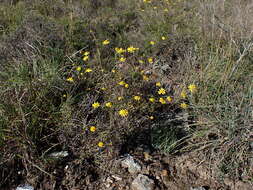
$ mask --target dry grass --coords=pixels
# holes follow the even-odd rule
[[[78,160],[75,166],[80,166],[80,162],[90,162],[97,176],[104,164],[119,155],[136,148],[134,144],[159,148],[162,152],[183,153],[190,151],[197,151],[204,156],[203,159],[209,160],[213,170],[218,172],[217,176],[227,176],[248,181],[252,180],[249,144],[252,140],[252,75],[253,71],[252,60],[252,1],[200,1],[196,2],[186,1],[157,1],[149,4],[141,1],[91,1],[85,0],[56,2],[58,1],[24,1],[0,3],[0,48],[0,141],[2,153],[0,160],[2,178],[0,182],[1,186],[15,185],[29,176],[39,176],[32,184],[45,180],[51,175],[55,167],[60,170],[55,176],[61,173],[60,166],[71,160]],[[47,158],[48,153],[60,150],[68,150],[71,156],[60,164]],[[121,47],[125,49],[132,46],[140,49],[132,53],[128,52],[122,54],[127,60],[123,63],[118,63],[121,56],[115,53],[115,47]],[[129,113],[127,117],[121,117],[118,112],[122,109],[127,109]],[[166,101],[164,106],[158,99],[172,96],[172,102]],[[197,86],[196,93],[191,93],[188,88],[191,83]],[[85,50],[90,52],[89,61],[82,61]],[[160,95],[156,92],[163,87],[167,91],[165,95]],[[101,106],[95,109],[91,106],[95,102],[99,102]],[[119,85],[120,80],[126,82],[129,87]],[[111,42],[107,45],[101,44],[106,38]],[[90,126],[96,126],[96,132],[90,132]],[[187,93],[185,98],[179,96],[183,90]],[[152,96],[156,99],[155,104],[148,101]],[[179,106],[187,102],[188,108],[184,109]],[[141,101],[134,100],[133,96],[141,96]],[[112,108],[104,106],[108,102],[112,102]],[[104,142],[104,147],[98,147],[98,142]],[[70,175],[81,175],[78,170]],[[149,63],[148,58],[153,58],[153,63]],[[156,86],[156,82],[161,82],[161,87]],[[88,68],[92,69],[90,73],[85,72]],[[73,77],[73,82],[66,80]],[[154,41],[154,46],[149,42]],[[122,96],[122,100],[117,99]]]

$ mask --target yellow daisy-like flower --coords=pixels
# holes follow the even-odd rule
[[[153,60],[153,58],[148,58],[148,61],[151,65],[154,61]]]
[[[63,97],[66,98],[68,96],[65,94],[63,94]]]
[[[89,51],[85,51],[83,54],[85,56],[87,56],[91,53]]]
[[[121,54],[125,52],[125,51],[127,51],[122,48],[120,48],[116,47],[115,50],[117,54]]]
[[[180,94],[181,98],[185,99],[187,96],[186,92],[183,90]]]
[[[149,80],[148,76],[144,75],[143,76],[143,80],[148,81]]]
[[[196,92],[197,90],[197,88],[195,84],[190,84],[188,87],[189,91],[192,93]]]
[[[84,56],[83,59],[83,61],[87,61],[89,58],[89,56]]]
[[[162,95],[166,94],[166,90],[164,88],[160,88],[158,91],[158,94]]]
[[[141,99],[141,97],[139,96],[134,96],[133,99],[137,101],[140,101]]]
[[[156,82],[156,86],[159,87],[161,86],[161,83],[160,82]]]
[[[124,81],[120,81],[118,84],[121,86],[124,86],[126,83]]]
[[[78,71],[81,71],[81,66],[79,66],[75,69]]]
[[[121,96],[120,95],[117,99],[118,101],[123,100],[123,97]]]
[[[154,119],[154,116],[150,116],[149,119],[152,120]]]
[[[156,43],[153,41],[148,42],[151,44],[149,45],[154,45]]]
[[[96,127],[95,126],[91,126],[90,129],[91,132],[95,132],[96,131]]]
[[[159,98],[159,102],[162,104],[166,104],[166,102],[164,98]]]
[[[100,107],[100,103],[98,102],[94,102],[92,105],[93,108],[95,109],[99,107]]]
[[[126,58],[122,57],[118,60],[123,63],[124,62],[126,61]]]
[[[167,39],[163,36],[160,38],[163,40]]]
[[[105,91],[107,89],[104,87],[102,87],[101,90]]]
[[[124,85],[126,89],[127,88],[129,87],[129,84],[126,84]]]
[[[151,0],[143,0],[144,3],[151,3]]]
[[[154,101],[155,103],[155,98],[151,97],[150,99],[149,97],[149,101],[153,103]]]
[[[101,43],[104,45],[107,45],[111,42],[108,40],[109,39],[105,40]]]
[[[85,74],[86,73],[92,72],[92,69],[88,68],[85,70]]]
[[[118,112],[120,116],[125,117],[129,114],[128,111],[129,110],[123,109],[122,109]]]
[[[181,108],[186,109],[187,109],[188,105],[185,103],[181,103],[180,106]]]
[[[107,107],[111,108],[112,107],[112,103],[110,102],[108,102],[104,105]]]
[[[167,98],[166,98],[168,102],[172,102],[172,100],[173,100],[171,96],[167,96]]]
[[[139,48],[136,48],[132,46],[131,46],[127,48],[127,50],[129,53],[133,53],[137,50],[139,50]]]
[[[104,148],[104,143],[103,142],[99,142],[98,145],[98,147],[102,148],[103,146]]]
[[[143,64],[145,62],[142,60],[137,61],[141,64]]]
[[[68,82],[74,82],[74,81],[73,77],[70,77],[66,79]]]
[[[117,71],[114,69],[112,69],[111,72],[114,73]]]

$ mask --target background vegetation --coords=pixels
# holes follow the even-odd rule
[[[106,162],[139,146],[159,149],[162,153],[179,154],[194,152],[202,159],[209,161],[211,167],[221,179],[225,176],[246,181],[252,181],[252,148],[250,144],[253,138],[252,123],[253,78],[252,41],[253,21],[252,2],[243,0],[201,0],[196,1],[172,0],[147,1],[135,0],[111,0],[101,1],[95,0],[33,1],[29,0],[9,1],[1,0],[0,5],[0,144],[1,149],[0,162],[0,187],[16,184],[28,177],[34,176],[34,185],[48,177],[54,178],[53,171],[61,165],[60,161],[49,159],[48,155],[54,151],[68,150],[70,160],[79,160],[77,165],[86,161],[95,168],[103,168]]]

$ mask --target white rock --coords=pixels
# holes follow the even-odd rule
[[[33,190],[35,189],[31,186],[26,184],[24,185],[20,185],[15,189],[18,190]]]
[[[113,178],[117,181],[121,181],[122,179],[122,178],[115,175],[112,175]]]
[[[48,155],[49,157],[54,158],[60,158],[67,157],[69,155],[67,151],[61,151],[59,152],[54,152]]]
[[[129,173],[136,173],[140,171],[141,171],[141,167],[140,164],[137,163],[131,155],[127,155],[127,157],[126,158],[122,160],[121,165],[122,163],[122,167],[128,168]]]
[[[132,190],[153,190],[155,187],[154,181],[146,176],[141,174],[139,174],[134,180],[131,185]]]
[[[194,187],[196,188],[191,187],[190,190],[207,190],[203,187]]]

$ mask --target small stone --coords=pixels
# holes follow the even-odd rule
[[[122,179],[122,178],[115,175],[112,175],[113,178],[117,181],[121,181]]]
[[[48,155],[49,157],[54,158],[63,158],[68,156],[69,155],[67,151],[61,151],[59,152],[54,152]]]
[[[137,163],[131,155],[127,155],[127,157],[126,158],[122,160],[121,165],[122,163],[122,167],[128,168],[129,173],[136,173],[140,171],[141,171],[141,167],[140,164]]]
[[[27,184],[23,184],[25,185],[20,185],[15,189],[18,190],[33,190],[35,189],[31,186]]]
[[[131,185],[132,190],[154,190],[155,186],[154,181],[146,176],[141,174],[139,174],[134,180]]]
[[[196,188],[191,187],[190,190],[207,190],[203,187],[194,187]]]

